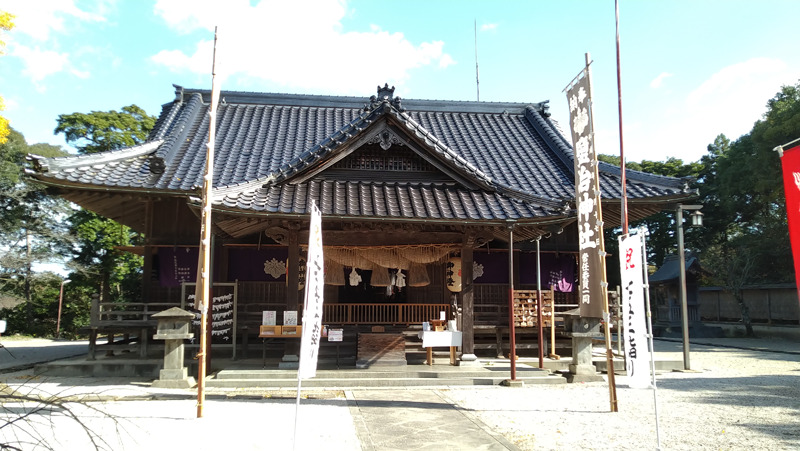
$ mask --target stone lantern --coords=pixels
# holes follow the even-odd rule
[[[166,388],[192,388],[195,384],[194,378],[188,376],[187,369],[184,365],[184,340],[193,338],[194,334],[190,332],[190,325],[195,316],[193,313],[181,309],[174,307],[151,316],[157,320],[157,329],[153,339],[158,340],[165,340],[164,368],[160,370],[159,379],[153,382],[153,387]]]

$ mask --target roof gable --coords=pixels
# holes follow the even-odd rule
[[[493,183],[485,174],[448,148],[437,138],[414,121],[388,100],[374,102],[357,118],[287,164],[267,179],[266,183],[302,183],[312,179],[386,181],[385,177],[406,182],[411,181],[449,183],[456,183],[467,189],[495,190]]]

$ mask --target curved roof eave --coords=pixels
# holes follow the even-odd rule
[[[33,154],[26,155],[26,159],[33,164],[34,171],[41,173],[53,172],[61,170],[78,168],[111,163],[135,158],[154,153],[164,141],[160,139],[151,141],[135,146],[123,149],[93,154],[61,157],[45,157]]]

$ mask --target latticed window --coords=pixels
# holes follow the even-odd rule
[[[386,151],[378,147],[373,148],[360,149],[336,164],[333,168],[342,169],[353,169],[362,170],[408,172],[426,172],[435,170],[433,166],[412,151],[406,149],[400,150]]]

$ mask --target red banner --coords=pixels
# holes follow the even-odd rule
[[[781,159],[782,163],[788,225],[789,232],[792,249],[798,293],[798,299],[800,299],[800,145],[785,151]]]

